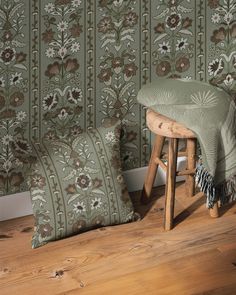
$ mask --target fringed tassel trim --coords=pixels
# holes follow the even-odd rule
[[[196,170],[195,180],[201,191],[207,196],[207,200],[206,204],[207,208],[213,208],[214,204],[218,201],[220,201],[220,205],[223,205],[230,202],[236,201],[236,175],[232,176],[228,179],[222,183],[216,186],[215,186],[214,182],[214,178],[209,174],[202,164],[198,164]]]
[[[216,187],[216,192],[219,197],[219,198],[221,205],[235,201],[236,201],[236,175],[232,175],[232,176]]]
[[[196,170],[195,180],[201,191],[207,196],[207,200],[206,204],[207,208],[213,208],[214,204],[215,203],[219,200],[218,199],[216,195],[216,190],[214,184],[214,180],[213,178],[203,166],[202,164],[198,164]]]

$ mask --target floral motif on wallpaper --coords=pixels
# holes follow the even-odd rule
[[[211,22],[217,27],[213,31],[210,39],[212,52],[214,52],[213,56],[214,57],[210,56],[208,66],[208,72],[210,79],[211,84],[221,86],[232,94],[236,95],[236,4],[234,0],[221,0],[223,1],[215,0],[209,0],[208,5],[211,10]]]
[[[115,120],[118,118],[123,121],[123,128],[121,138],[121,143],[124,168],[131,168],[136,166],[138,160],[134,155],[137,150],[137,146],[135,142],[137,138],[137,132],[128,128],[127,125],[134,125],[136,115],[133,109],[136,103],[137,87],[133,78],[139,74],[139,70],[136,57],[137,51],[133,45],[135,32],[138,28],[138,23],[139,17],[133,9],[137,1],[117,0],[115,1],[99,0],[99,7],[103,14],[97,25],[97,30],[101,37],[101,48],[104,52],[100,57],[100,71],[97,77],[100,83],[103,85],[101,97],[102,112],[105,121],[110,120]]]
[[[31,153],[29,139],[37,140],[42,138],[71,146],[73,140],[87,128],[98,127],[101,123],[109,125],[118,118],[122,119],[121,148],[124,169],[131,169],[147,163],[149,156],[149,133],[145,124],[145,111],[136,104],[136,95],[142,85],[158,77],[180,77],[204,80],[224,88],[236,97],[236,5],[234,0],[160,0],[154,1],[112,0],[0,0],[0,190],[0,195],[27,190],[26,173],[35,160]]]
[[[29,101],[27,73],[29,69],[27,64],[28,56],[25,50],[26,44],[24,38],[25,36],[23,31],[25,18],[24,9],[24,3],[16,1],[1,1],[0,6],[0,130],[1,134],[0,145],[0,194],[5,194],[9,192],[13,193],[19,190],[23,184],[25,179],[25,174],[22,173],[22,168],[31,165],[34,159],[30,155],[31,149],[27,141],[29,127],[28,122],[29,118],[27,113],[24,109],[24,105]]]
[[[81,23],[81,16],[82,12],[81,5],[81,0],[56,0],[46,4],[43,8],[46,13],[43,17],[45,29],[42,35],[42,41],[46,45],[45,56],[48,61],[47,69],[44,74],[44,78],[46,78],[45,85],[44,96],[42,100],[42,106],[44,113],[43,118],[47,125],[47,131],[43,136],[49,140],[71,140],[83,132],[78,119],[83,110],[82,108],[83,94],[81,87],[80,74],[79,75],[80,64],[77,55],[81,48],[79,38],[83,30]]]
[[[192,28],[193,19],[189,15],[194,10],[190,6],[189,1],[175,0],[168,1],[158,1],[159,3],[157,10],[158,14],[154,18],[156,22],[154,29],[154,40],[155,50],[153,51],[154,63],[156,69],[156,73],[158,77],[178,78],[187,73],[190,67],[191,59],[193,55],[194,44],[192,42],[193,31]]]

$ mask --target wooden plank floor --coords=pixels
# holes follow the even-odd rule
[[[33,216],[24,217],[10,221],[0,222],[0,295],[57,294],[126,294],[168,294],[173,295],[194,294],[231,295],[236,294],[236,205],[232,204],[220,209],[221,217],[217,219],[210,218],[205,207],[204,198],[201,194],[194,198],[188,199],[185,195],[184,185],[180,184],[177,189],[176,214],[176,226],[172,231],[166,232],[162,229],[164,200],[163,193],[163,188],[156,189],[152,202],[148,205],[142,206],[139,203],[140,192],[132,194],[136,210],[142,215],[143,219],[135,223],[99,229],[56,242],[51,243],[38,249],[31,250],[30,241],[33,229]]]

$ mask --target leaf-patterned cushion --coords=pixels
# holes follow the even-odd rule
[[[119,140],[120,136],[120,123],[115,123],[115,125],[108,124],[99,128],[90,130],[81,134],[75,138],[63,139],[58,140],[52,137],[39,143],[32,143],[32,147],[37,155],[37,163],[33,166],[29,182],[33,209],[36,223],[35,230],[32,240],[32,248],[36,248],[50,241],[56,240],[100,226],[114,225],[124,223],[132,220],[134,215],[133,206],[131,201],[123,178],[121,169]]]

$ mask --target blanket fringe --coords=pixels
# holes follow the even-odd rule
[[[223,205],[227,203],[232,203],[230,202],[236,201],[236,175],[232,175],[229,179],[226,180],[221,184],[216,187],[216,191],[220,201],[221,205]]]
[[[213,208],[215,202],[216,203],[218,201],[214,184],[214,180],[213,178],[204,167],[202,164],[198,164],[196,170],[195,180],[201,191],[207,196],[207,200],[206,204],[207,208]]]
[[[215,186],[214,182],[214,178],[209,174],[202,164],[198,164],[196,170],[195,180],[201,191],[207,196],[206,207],[209,208],[213,208],[214,204],[218,201],[220,201],[221,206],[227,203],[231,202],[236,201],[236,175],[232,176],[219,185]]]

